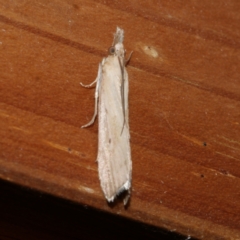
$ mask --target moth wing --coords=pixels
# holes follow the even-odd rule
[[[98,155],[97,159],[98,163],[99,175],[101,186],[107,200],[112,202],[118,193],[124,190],[129,190],[131,183],[131,176],[132,168],[130,146],[130,138],[128,120],[128,75],[124,67],[124,115],[123,112],[122,96],[121,94],[122,74],[118,59],[117,57],[111,56],[106,59],[103,68],[103,76],[99,92],[99,132]]]

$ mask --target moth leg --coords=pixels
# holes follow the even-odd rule
[[[84,85],[81,81],[80,84],[81,86],[87,88],[93,87],[91,86],[96,83],[98,79],[98,75],[97,77],[91,84],[87,85]]]
[[[95,98],[95,107],[93,116],[90,122],[85,125],[81,126],[81,128],[84,128],[89,126],[93,124],[97,115],[98,103],[99,87],[101,83],[102,77],[102,64],[100,63],[99,65],[97,78],[96,79],[95,81],[88,85],[84,85],[81,83],[80,83],[83,87],[87,87],[87,88],[91,87],[94,83],[96,83]]]
[[[133,53],[133,51],[132,51],[129,56],[127,60],[125,60],[125,67],[127,65]]]

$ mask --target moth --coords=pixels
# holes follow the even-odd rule
[[[108,57],[103,59],[99,65],[97,77],[95,81],[88,85],[80,83],[83,87],[90,88],[96,83],[95,98],[95,108],[92,120],[81,128],[87,127],[93,124],[97,115],[99,123],[98,128],[98,152],[97,157],[99,177],[102,190],[108,202],[113,202],[116,197],[121,193],[126,191],[127,193],[123,201],[125,206],[129,200],[130,194],[132,171],[132,167],[130,143],[128,102],[128,90],[129,88],[128,75],[125,67],[131,56],[131,54],[128,60],[125,59],[125,50],[123,45],[124,35],[124,30],[118,27],[117,27],[112,46],[108,49]]]

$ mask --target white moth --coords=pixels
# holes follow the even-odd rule
[[[89,88],[96,82],[95,99],[95,110],[92,120],[81,128],[91,126],[94,122],[98,111],[99,126],[98,129],[99,134],[98,143],[98,153],[97,157],[99,176],[102,189],[105,196],[108,202],[114,201],[115,197],[124,191],[127,191],[127,195],[124,199],[124,205],[126,205],[129,199],[130,195],[132,168],[131,154],[130,147],[130,138],[128,118],[128,75],[125,66],[128,61],[125,60],[125,52],[123,44],[124,31],[118,27],[117,27],[112,46],[109,49],[109,53],[108,57],[103,59],[99,65],[98,74],[96,80],[89,85],[80,85]]]

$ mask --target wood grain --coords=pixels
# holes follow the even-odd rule
[[[200,1],[135,1],[96,1],[76,0],[4,1],[0,0],[0,47],[1,51],[0,70],[0,173],[1,179],[111,213],[165,229],[201,239],[240,239],[240,234],[240,79],[240,39],[239,18],[240,4],[238,0]],[[130,85],[130,126],[133,167],[133,185],[130,205],[126,211],[120,201],[110,207],[106,202],[101,191],[98,177],[96,160],[97,150],[97,122],[92,128],[80,129],[92,116],[94,103],[93,99],[94,89],[88,90],[80,87],[79,82],[90,83],[95,79],[99,62],[106,55],[117,25],[125,30],[125,46],[128,53],[135,51],[128,66]]]

